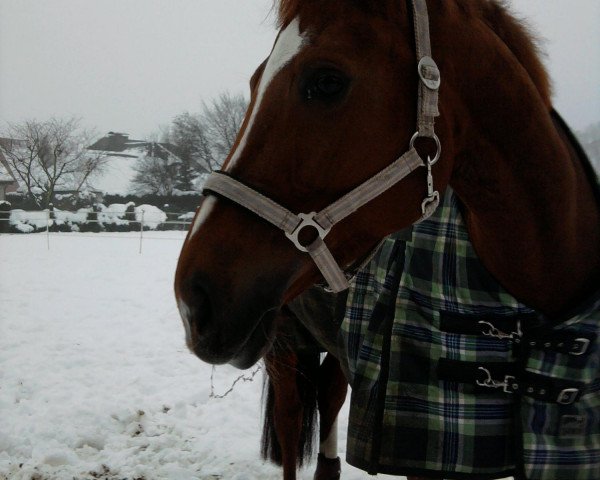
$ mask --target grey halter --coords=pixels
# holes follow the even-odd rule
[[[333,226],[393,186],[419,167],[425,166],[428,170],[427,179],[428,193],[422,204],[422,220],[429,217],[436,209],[439,204],[439,193],[434,190],[432,168],[441,155],[441,144],[434,130],[434,118],[439,116],[438,103],[438,93],[440,85],[440,71],[431,56],[428,10],[425,0],[412,0],[418,64],[419,85],[418,106],[418,122],[417,131],[410,140],[409,150],[390,165],[320,212],[301,213],[295,214],[241,182],[222,172],[215,172],[209,176],[204,185],[204,192],[221,195],[244,207],[282,230],[298,249],[309,254],[323,275],[332,292],[341,292],[349,287],[348,279],[325,244],[324,239]],[[437,151],[433,159],[422,160],[414,147],[414,143],[419,136],[431,138],[436,142]],[[299,240],[299,234],[304,227],[313,227],[318,233],[318,237],[310,244],[304,247]]]

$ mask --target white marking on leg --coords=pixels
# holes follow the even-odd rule
[[[328,436],[325,440],[320,442],[319,453],[323,454],[326,458],[331,459],[336,459],[338,456],[338,420],[337,417],[331,428],[331,430]]]
[[[306,43],[307,37],[300,33],[299,20],[296,18],[280,33],[265,67],[258,88],[256,98],[253,109],[244,134],[231,158],[225,170],[228,171],[234,166],[241,156],[245,147],[253,126],[264,96],[267,89],[278,72],[290,62],[301,50]]]
[[[190,235],[190,239],[195,236],[198,231],[202,225],[206,221],[213,210],[216,202],[216,197],[210,196],[203,200],[202,204],[198,213],[194,221]]]

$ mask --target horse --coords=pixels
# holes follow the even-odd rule
[[[175,277],[175,293],[190,350],[207,362],[248,368],[268,351],[274,339],[276,311],[323,278],[336,292],[348,287],[342,272],[377,246],[381,239],[430,215],[445,190],[451,188],[464,206],[464,217],[470,240],[483,266],[510,294],[550,319],[558,319],[592,295],[600,279],[600,203],[591,175],[565,126],[553,117],[550,82],[530,33],[499,2],[491,0],[406,1],[402,0],[280,0],[278,11],[281,30],[269,57],[258,68],[250,81],[252,97],[244,123],[222,171],[207,180],[207,197],[197,214],[181,252]]]
[[[267,374],[265,410],[261,452],[263,458],[283,467],[283,480],[296,480],[296,467],[301,467],[312,455],[312,441],[315,431],[315,405],[319,415],[319,452],[314,480],[339,480],[341,472],[341,462],[337,454],[337,418],[346,398],[349,376],[344,351],[339,347],[338,331],[345,304],[345,295],[339,297],[319,287],[309,289],[297,300],[283,307],[276,317],[276,336],[271,348],[264,358]],[[326,353],[324,361],[319,365],[320,353]],[[422,477],[409,476],[408,480],[423,480]]]
[[[318,341],[299,320],[287,305],[277,316],[277,334],[271,348],[264,358],[267,373],[265,389],[266,394],[261,454],[265,458],[283,467],[283,480],[296,480],[296,468],[302,466],[313,455],[313,439],[316,429],[316,413],[319,413],[319,452],[314,480],[339,480],[341,471],[341,462],[337,454],[337,417],[346,398],[348,382],[335,355],[326,351],[324,346],[328,341]],[[336,328],[330,328],[331,340],[335,339]],[[320,363],[321,353],[326,353],[324,360]],[[317,322],[304,322],[314,326]],[[322,309],[323,317],[328,310]]]

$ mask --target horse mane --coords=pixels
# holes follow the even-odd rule
[[[551,106],[551,83],[546,69],[541,60],[542,55],[538,39],[524,20],[518,19],[511,12],[504,0],[454,0],[455,5],[466,15],[472,18],[480,18],[508,47],[519,62],[527,71],[546,105]],[[326,0],[317,0],[324,3],[339,2],[353,2],[362,8],[369,9],[377,13],[388,15],[392,12],[404,12],[406,7],[406,0]],[[278,22],[280,26],[286,25],[299,15],[301,8],[308,3],[314,3],[315,0],[275,0],[278,15]],[[445,0],[439,4],[443,9],[449,5],[449,1]]]
[[[539,39],[525,20],[519,19],[512,13],[504,0],[481,0],[477,2],[470,0],[456,0],[457,4],[467,15],[480,17],[485,24],[501,39],[528,73],[533,82],[536,86],[545,104],[551,108],[551,80],[541,59],[543,55]]]

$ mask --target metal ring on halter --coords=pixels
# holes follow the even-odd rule
[[[432,137],[428,136],[422,136],[422,138],[431,138],[435,141],[436,145],[436,153],[433,159],[428,160],[429,165],[433,166],[439,159],[441,155],[441,143],[439,139],[435,133],[434,133]],[[420,133],[418,130],[412,137],[410,141],[410,149],[414,148],[414,144],[417,138],[421,137]]]
[[[312,227],[316,229],[318,235],[322,240],[329,233],[330,229],[325,229],[316,222],[314,218],[317,214],[316,212],[312,212],[307,214],[301,213],[297,215],[302,220],[295,229],[290,233],[285,232],[285,234],[294,244],[300,251],[304,252],[308,252],[308,249],[299,242],[299,235],[301,231],[304,227]]]

